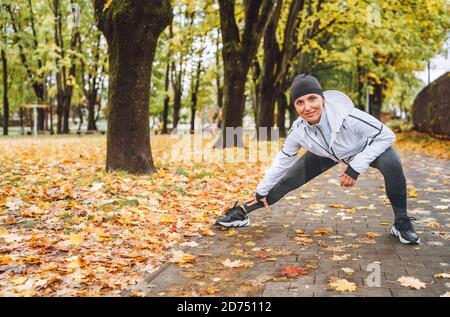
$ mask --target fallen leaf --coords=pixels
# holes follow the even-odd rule
[[[219,292],[219,288],[215,286],[210,286],[206,288],[201,288],[199,291],[200,294],[203,295],[210,295],[215,294]]]
[[[440,224],[438,222],[434,221],[429,221],[427,224],[428,227],[432,228],[436,228],[440,227]]]
[[[187,267],[191,266],[191,263],[194,262],[195,258],[193,255],[176,250],[176,251],[171,252],[173,253],[173,257],[171,258],[170,262],[178,264],[183,267]]]
[[[229,259],[227,259],[221,262],[223,266],[231,268],[249,267],[253,267],[253,263],[249,261],[242,261],[238,260],[232,261]]]
[[[450,278],[450,273],[437,273],[439,274],[435,274],[434,277],[437,278],[448,278],[446,279]]]
[[[202,234],[205,236],[215,236],[215,234],[212,230],[208,228],[204,228],[202,231]]]
[[[339,256],[335,254],[334,254],[330,259],[334,261],[338,261],[345,260],[349,257],[352,255],[350,254],[345,254],[341,256]]]
[[[402,286],[416,289],[418,290],[422,288],[426,288],[426,283],[420,281],[420,280],[413,277],[409,277],[403,276],[397,280]]]
[[[279,273],[286,276],[291,277],[295,277],[301,275],[308,275],[309,273],[306,269],[299,267],[289,266],[280,270]]]
[[[294,239],[298,244],[302,245],[306,244],[310,244],[314,242],[315,241],[311,239],[306,237],[295,237]]]
[[[342,204],[330,204],[329,206],[333,208],[337,208],[338,209],[346,207]]]
[[[232,236],[236,235],[236,230],[235,229],[232,229],[228,230],[228,231],[226,235],[227,236]]]
[[[335,230],[331,229],[327,228],[329,229],[318,229],[314,231],[314,234],[317,235],[322,235],[331,233],[335,233]]]
[[[355,272],[354,270],[350,268],[345,267],[340,269],[347,274],[351,274]]]
[[[345,279],[339,279],[335,277],[331,277],[328,285],[333,288],[337,291],[339,291],[346,292],[344,291],[352,292],[356,290],[357,288],[356,284],[352,282],[350,282]]]
[[[368,238],[373,238],[378,237],[381,235],[376,232],[368,232],[367,235]]]

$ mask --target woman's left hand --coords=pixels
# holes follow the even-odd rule
[[[341,184],[339,185],[346,187],[353,187],[353,186],[356,182],[357,181],[345,173],[346,168],[344,168],[344,169],[340,174],[339,176],[341,177]]]

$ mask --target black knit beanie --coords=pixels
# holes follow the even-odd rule
[[[298,74],[294,79],[291,86],[291,103],[294,104],[295,100],[305,95],[310,94],[317,94],[323,97],[323,91],[318,80],[312,75]]]

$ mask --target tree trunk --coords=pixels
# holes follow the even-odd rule
[[[224,148],[227,147],[243,147],[242,126],[243,116],[245,105],[245,83],[250,66],[256,54],[260,42],[270,20],[274,7],[274,0],[268,0],[263,1],[257,0],[251,0],[244,2],[245,25],[241,37],[235,17],[235,5],[234,1],[224,0],[219,0],[219,6],[222,38],[223,46],[222,53],[224,69],[224,92],[223,127],[221,137],[217,139],[214,147]]]
[[[6,55],[4,50],[2,48],[1,52],[2,66],[3,88],[3,135],[8,135],[9,121],[9,109],[8,90],[8,83],[7,64],[7,60]]]
[[[294,122],[298,117],[299,116],[293,104],[289,104],[288,106],[289,114],[290,124],[288,125],[292,126]]]
[[[223,125],[222,133],[215,143],[214,147],[218,148],[233,147],[244,147],[243,141],[242,126],[245,101],[245,80],[247,72],[244,69],[236,67],[236,65],[226,65],[224,62],[224,94]],[[234,128],[232,129],[228,129],[228,138],[227,135],[227,128]]]
[[[199,61],[198,60],[195,76],[192,81],[192,85],[191,108],[191,122],[190,133],[193,134],[195,130],[195,117],[197,105],[197,97],[199,89],[200,83],[200,77],[202,70],[201,66],[202,62],[201,57]]]
[[[256,133],[258,134],[258,122],[259,108],[260,104],[259,99],[261,95],[261,67],[259,61],[257,57],[256,56],[252,64],[252,78],[253,82],[252,101],[252,108],[254,116]]]
[[[88,105],[88,122],[87,130],[90,131],[97,131],[96,120],[95,111],[95,107],[97,99],[97,90],[96,89],[92,90],[91,90],[90,94],[89,94],[87,99]]]
[[[383,84],[381,83],[374,83],[374,93],[369,96],[369,104],[370,106],[369,111],[371,115],[378,119],[380,118],[382,105],[383,105]]]
[[[158,38],[165,27],[169,25],[173,17],[170,0],[149,0],[145,1],[117,0],[113,1],[110,7],[104,10],[105,0],[95,0],[95,10],[98,23],[108,42],[109,64],[109,113],[108,122],[106,171],[124,170],[134,174],[151,173],[155,171],[150,144],[149,113],[149,102],[151,71]]]
[[[168,134],[168,130],[167,126],[168,126],[169,106],[170,98],[168,94],[169,88],[169,81],[170,67],[170,63],[168,62],[166,67],[165,84],[165,90],[166,96],[164,99],[163,115],[162,118],[163,123],[162,130],[161,134]]]
[[[283,91],[279,91],[277,95],[277,104],[278,112],[277,125],[279,129],[279,136],[284,138],[286,136],[285,119],[285,115],[288,105],[286,98],[286,97]]]
[[[221,65],[220,60],[220,52],[219,48],[220,38],[220,29],[217,29],[216,49],[216,55],[215,53],[216,61],[216,79],[217,99],[217,104],[219,108],[222,108],[223,104],[223,86],[221,83],[221,74],[220,69]]]
[[[177,75],[177,79],[178,78],[174,85],[173,83],[174,96],[173,117],[172,121],[173,125],[172,127],[174,131],[177,127],[179,122],[180,116],[179,117],[181,106],[182,88],[181,79],[181,75],[182,71],[179,71]],[[174,71],[174,66],[173,64],[172,71]]]

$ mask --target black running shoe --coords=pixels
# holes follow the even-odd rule
[[[420,244],[420,239],[418,235],[415,231],[412,225],[411,220],[417,220],[413,217],[406,216],[402,216],[397,218],[391,228],[391,234],[395,236],[399,239],[401,243],[406,244]]]
[[[223,217],[216,220],[215,224],[221,226],[229,228],[250,226],[250,221],[247,215],[241,206],[237,206],[237,201],[234,206],[226,211],[224,213]]]

